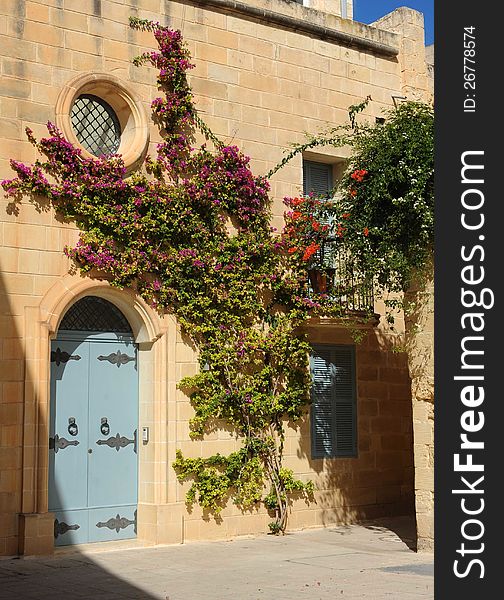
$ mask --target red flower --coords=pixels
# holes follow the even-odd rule
[[[303,255],[303,260],[306,261],[314,254],[315,254],[320,247],[319,245],[313,242],[305,249],[305,251]]]
[[[368,172],[366,170],[362,169],[361,170],[357,170],[355,171],[351,174],[351,178],[358,182],[362,182],[362,181],[364,177]]]
[[[366,226],[363,231],[364,236],[366,236],[367,237],[369,233],[369,230]]]
[[[347,212],[342,214],[342,218],[346,218],[350,217],[350,213]]]
[[[298,211],[294,211],[292,215],[292,219],[295,220],[300,219],[298,218],[302,217],[302,213]]]
[[[297,251],[298,248],[296,247],[292,247],[288,249],[288,253],[291,254]]]
[[[357,195],[357,191],[354,189],[350,189],[349,192],[352,197],[355,197]]]
[[[342,238],[346,229],[340,222],[337,227],[337,231],[336,233],[338,237]]]
[[[320,223],[316,222],[318,221],[313,220],[312,222],[312,226],[315,231],[319,231],[320,229]]]

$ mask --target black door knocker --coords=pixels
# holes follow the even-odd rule
[[[101,420],[101,425],[100,429],[102,434],[104,435],[108,435],[110,432],[110,426],[109,426],[107,417],[102,417]]]
[[[76,421],[74,417],[70,417],[68,420],[69,424],[67,429],[69,434],[72,436],[76,436],[78,433],[78,427]]]

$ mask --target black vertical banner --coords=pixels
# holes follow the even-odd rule
[[[503,36],[503,3],[436,0],[435,83],[436,154],[436,227],[435,376],[436,380],[435,409],[435,481],[436,497],[435,520],[435,600],[484,600],[503,596],[501,583],[504,572],[502,547],[504,528],[501,514],[504,446],[504,355],[501,344],[504,314],[500,281],[504,276],[504,209],[502,130],[500,79]]]

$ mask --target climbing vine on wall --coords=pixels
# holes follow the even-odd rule
[[[180,33],[147,21],[131,19],[133,28],[152,31],[160,49],[138,56],[135,65],[152,64],[158,71],[158,85],[162,94],[151,102],[153,117],[158,122],[163,138],[154,157],[146,157],[143,170],[127,177],[120,155],[86,158],[64,138],[54,124],[48,123],[49,136],[37,141],[29,129],[26,135],[42,156],[32,166],[10,161],[18,177],[1,183],[14,204],[27,194],[37,203],[46,198],[60,215],[75,223],[80,231],[77,246],[64,249],[84,273],[108,279],[113,286],[132,288],[160,312],[172,312],[199,352],[200,373],[183,379],[179,385],[189,394],[196,413],[191,423],[193,438],[223,424],[234,429],[242,447],[231,455],[191,459],[178,452],[174,465],[180,480],[191,479],[187,502],[197,502],[204,508],[218,514],[229,498],[246,509],[262,502],[276,515],[269,528],[275,533],[285,530],[289,496],[295,493],[307,496],[313,491],[313,483],[300,481],[282,465],[286,418],[296,423],[309,399],[308,346],[305,336],[296,330],[309,313],[301,295],[291,293],[301,285],[302,276],[287,265],[282,240],[272,232],[268,181],[251,173],[248,159],[237,147],[225,145],[214,136],[196,112],[186,73],[193,65]],[[196,148],[193,136],[198,129],[208,142]]]
[[[398,308],[411,310],[404,301],[403,293],[412,288],[421,289],[431,275],[434,229],[434,113],[431,105],[419,102],[405,102],[387,112],[385,122],[371,125],[357,122],[357,115],[372,101],[369,96],[365,101],[349,108],[350,124],[336,127],[294,146],[281,162],[267,175],[270,176],[300,153],[321,146],[350,147],[352,152],[345,173],[335,188],[333,199],[328,201],[314,197],[285,199],[290,209],[286,216],[287,251],[293,255],[314,261],[320,248],[328,245],[351,258],[352,269],[373,280],[374,288],[385,296],[394,291],[396,296],[386,301],[390,309]]]
[[[198,351],[200,372],[179,382],[179,387],[189,394],[195,413],[191,423],[191,436],[196,438],[222,426],[231,427],[240,442],[238,450],[227,456],[188,458],[178,451],[174,466],[180,481],[192,481],[186,498],[217,515],[229,499],[245,509],[263,503],[275,516],[269,527],[274,534],[285,531],[289,499],[296,495],[309,497],[314,489],[312,482],[299,480],[283,464],[286,421],[295,426],[309,403],[308,343],[301,326],[313,314],[341,315],[341,304],[332,302],[331,296],[309,288],[306,272],[320,256],[320,247],[333,232],[361,257],[371,256],[379,246],[379,227],[366,211],[364,187],[375,176],[374,196],[377,200],[386,188],[379,186],[382,165],[362,142],[337,201],[324,205],[314,198],[287,199],[286,227],[281,236],[272,230],[268,179],[253,175],[248,160],[236,146],[225,145],[212,133],[196,111],[186,73],[194,66],[180,33],[148,21],[131,19],[132,28],[153,32],[159,50],[142,54],[134,61],[137,66],[148,63],[157,69],[160,95],[151,102],[152,115],[163,136],[154,157],[147,156],[142,169],[128,177],[120,155],[84,158],[79,148],[71,146],[54,124],[48,123],[49,136],[37,141],[28,128],[27,137],[41,155],[31,166],[11,159],[16,178],[1,182],[14,208],[25,195],[36,203],[49,202],[61,216],[77,225],[80,233],[76,246],[65,250],[82,271],[118,287],[130,287],[161,313],[172,312]],[[357,131],[354,123],[347,130],[309,140],[310,147],[329,142],[342,145],[353,141]],[[415,195],[389,198],[396,208],[407,198],[405,209],[415,205]],[[207,140],[199,147],[194,140],[198,130]],[[278,167],[304,148],[299,146]],[[322,218],[330,208],[330,221]],[[357,200],[362,203],[359,211],[355,210]],[[374,264],[362,261],[363,268]]]

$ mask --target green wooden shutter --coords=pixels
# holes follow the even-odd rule
[[[303,161],[303,191],[304,195],[307,195],[311,192],[328,197],[333,187],[332,174],[332,165],[307,161]]]
[[[356,411],[355,369],[354,348],[350,346],[337,346],[332,349],[332,359],[335,370],[333,382],[333,393],[335,430],[336,442],[336,456],[357,456]]]
[[[311,358],[311,367],[313,383],[312,388],[312,409],[311,413],[312,427],[312,458],[333,457],[349,457],[357,455],[357,428],[355,370],[355,355],[353,346],[314,346]]]
[[[332,165],[328,164],[308,161],[303,161],[303,192],[305,196],[312,192],[322,197],[329,198],[333,187],[332,170]],[[322,250],[318,250],[314,258],[315,264],[322,264],[324,261],[324,254]],[[332,218],[319,217],[318,220],[322,225],[331,225]],[[330,265],[325,264],[325,266],[334,266]]]
[[[331,354],[330,347],[316,347],[313,351],[310,361],[312,376],[312,397],[311,420],[312,450],[312,456],[315,458],[333,456],[335,445],[332,393],[333,365],[331,363]]]

